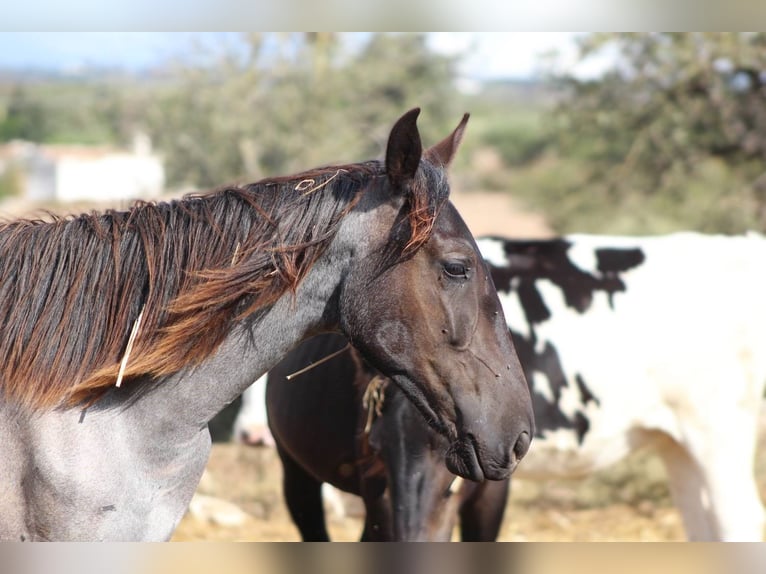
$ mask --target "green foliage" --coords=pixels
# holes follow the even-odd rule
[[[538,114],[527,112],[522,114],[508,114],[490,127],[482,135],[482,139],[485,144],[494,147],[499,153],[505,164],[514,167],[523,166],[538,158],[548,146],[550,142],[548,134],[541,128]]]
[[[3,199],[7,197],[16,196],[21,193],[21,178],[22,176],[18,168],[11,166],[0,173],[0,199]]]
[[[579,176],[565,181],[542,183],[540,193],[546,195],[545,204],[555,206],[554,218],[567,230],[577,224],[600,230],[613,228],[643,232],[690,226],[705,231],[735,232],[749,228],[766,229],[766,34],[720,33],[656,34],[594,34],[583,38],[580,47],[583,60],[610,49],[615,58],[613,67],[600,78],[583,80],[567,74],[555,78],[561,99],[551,124],[560,156],[580,163]]]
[[[326,163],[366,159],[382,155],[390,126],[401,113],[417,105],[424,109],[423,139],[433,143],[458,121],[452,98],[453,61],[429,52],[423,36],[408,34],[375,34],[354,54],[343,52],[337,33],[251,35],[243,36],[241,43],[200,59],[204,65],[178,69],[181,79],[159,97],[148,111],[146,124],[165,158],[169,183],[208,187],[238,178],[249,179],[290,172]]]
[[[237,179],[254,179],[334,162],[382,157],[390,125],[406,110],[419,105],[424,110],[421,125],[424,143],[434,143],[456,125],[460,113],[455,107],[453,59],[431,53],[422,34],[370,34],[364,43],[349,51],[337,33],[290,34],[242,34],[238,41],[219,46],[200,46],[193,58],[137,81],[115,75],[106,77],[27,79],[16,85],[0,85],[0,141],[20,139],[46,143],[129,144],[136,129],[148,132],[164,160],[169,186],[213,187]]]
[[[78,80],[55,80],[20,83],[8,87],[4,98],[0,96],[0,142],[18,139],[41,143],[86,144],[124,144],[130,141],[138,117],[137,112],[140,108],[134,101],[141,90],[137,87],[103,81],[95,83]]]
[[[25,89],[19,87],[12,91],[7,104],[3,120],[0,124],[0,141],[6,141],[14,139],[21,139],[38,142],[43,140],[47,134],[46,115],[41,104],[30,97]]]
[[[424,143],[433,143],[450,131],[464,110],[473,114],[454,172],[463,189],[483,188],[506,192],[544,213],[559,232],[656,233],[689,227],[711,232],[735,232],[766,227],[766,34],[591,34],[581,39],[581,57],[586,60],[606,51],[612,54],[614,65],[603,76],[583,80],[568,72],[552,78],[552,83],[494,82],[472,95],[460,95],[453,85],[455,60],[431,53],[422,34],[371,34],[351,49],[337,33],[290,34],[245,34],[218,49],[202,48],[193,60],[137,81],[120,77],[32,79],[16,85],[0,84],[0,142],[18,138],[47,143],[128,144],[135,130],[148,131],[164,159],[169,185],[208,188],[238,179],[251,180],[328,163],[382,157],[391,123],[404,111],[418,105],[424,110],[421,125]],[[11,191],[16,184],[7,175],[0,186]]]
[[[753,189],[728,165],[719,159],[710,159],[697,166],[693,174],[676,171],[668,175],[662,192],[647,195],[642,189],[623,187],[618,193],[594,179],[587,165],[578,159],[563,158],[549,152],[536,162],[514,169],[506,169],[495,178],[506,182],[505,190],[530,208],[545,214],[552,228],[558,233],[585,232],[625,235],[658,234],[687,229],[693,229],[710,233],[739,233],[751,229],[759,229],[761,208]]]

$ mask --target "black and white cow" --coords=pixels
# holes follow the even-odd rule
[[[638,238],[573,235],[551,240],[523,241],[491,237],[478,239],[479,247],[490,268],[533,396],[537,433],[529,454],[516,472],[517,477],[581,477],[615,463],[637,448],[649,445],[659,453],[667,467],[672,495],[682,515],[688,537],[693,540],[762,540],[764,512],[753,475],[758,418],[766,377],[766,240],[756,235],[729,237],[682,233],[667,236]],[[264,403],[262,395],[245,397],[245,403]]]
[[[533,393],[538,435],[517,476],[581,476],[610,465],[645,444],[655,448],[667,466],[672,496],[682,514],[688,537],[694,540],[762,540],[765,515],[753,475],[758,420],[766,376],[766,240],[758,236],[729,237],[682,233],[662,237],[639,238],[574,235],[554,240],[522,242],[487,237],[479,241],[481,253],[490,266],[512,334]]]

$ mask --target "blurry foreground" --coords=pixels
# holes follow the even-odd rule
[[[666,486],[664,469],[659,459],[646,453],[638,453],[610,469],[582,480],[514,481],[499,541],[681,541],[685,539],[679,513],[672,504]],[[197,492],[232,502],[246,514],[238,524],[227,523],[231,513],[222,512],[212,519],[187,514],[173,537],[174,541],[212,540],[227,541],[298,541],[300,536],[291,521],[281,496],[281,468],[275,451],[230,444],[216,444],[213,448],[206,475]],[[346,497],[348,516],[341,518],[327,510],[330,535],[334,541],[356,541],[362,532],[363,507],[355,496]],[[756,467],[756,474],[761,496],[766,498],[766,416],[762,415],[761,438]]]

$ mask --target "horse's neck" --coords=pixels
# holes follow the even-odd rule
[[[228,404],[235,399],[259,377],[273,366],[298,343],[314,332],[334,328],[337,322],[337,289],[347,263],[342,257],[321,257],[294,294],[288,292],[268,310],[255,318],[246,319],[237,325],[212,357],[193,369],[178,374],[159,384],[150,392],[138,398],[136,413],[139,417],[151,418],[161,425],[163,419],[188,424],[193,428],[203,426]]]
[[[271,308],[254,318],[246,319],[235,328],[211,358],[195,368],[175,375],[138,399],[143,405],[143,411],[135,409],[137,416],[152,427],[172,425],[194,428],[204,427],[216,414],[237,397],[259,377],[279,362],[291,349],[308,336],[324,331],[336,329],[339,325],[341,285],[353,266],[366,259],[383,232],[374,235],[378,227],[389,229],[378,221],[382,218],[394,219],[401,200],[392,204],[372,190],[363,197],[355,209],[345,217],[336,235],[321,257],[316,261],[294,294],[288,291]]]

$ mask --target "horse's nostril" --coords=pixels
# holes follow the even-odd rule
[[[531,438],[528,432],[524,431],[519,435],[513,448],[513,452],[515,456],[517,462],[521,460],[525,455],[528,451],[531,443]]]

